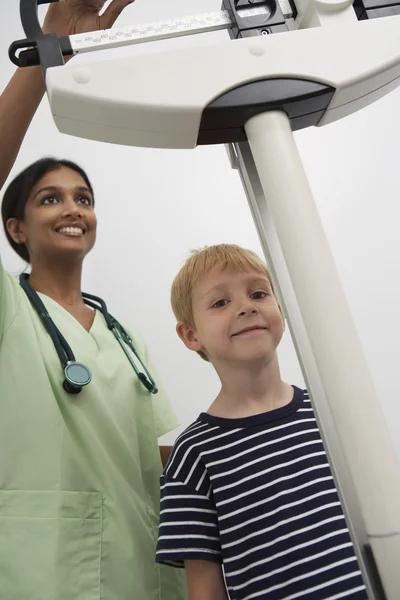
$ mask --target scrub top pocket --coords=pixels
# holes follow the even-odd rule
[[[81,597],[87,600],[100,600],[101,552],[102,526],[102,494],[98,492],[80,492],[45,490],[34,491],[28,490],[0,490],[0,600],[76,600]]]

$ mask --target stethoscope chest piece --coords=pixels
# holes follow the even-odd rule
[[[64,368],[65,380],[63,384],[64,389],[69,393],[73,394],[77,394],[81,392],[83,386],[88,385],[92,379],[92,375],[90,370],[85,364],[75,361],[69,361]]]

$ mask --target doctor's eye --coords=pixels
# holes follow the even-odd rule
[[[81,196],[77,199],[77,203],[80,204],[82,204],[88,207],[92,207],[93,205],[93,201],[91,197],[87,196]]]
[[[42,204],[45,205],[50,205],[58,203],[59,201],[55,196],[51,195],[52,196],[47,196],[42,199]]]

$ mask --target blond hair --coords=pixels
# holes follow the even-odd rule
[[[268,277],[274,295],[275,294],[269,270],[264,261],[254,252],[236,245],[228,244],[218,244],[220,245],[209,246],[199,250],[192,250],[190,255],[174,279],[171,289],[171,306],[177,321],[194,328],[193,303],[193,289],[214,267],[219,266],[222,270],[229,269],[239,272],[254,271]],[[208,360],[203,352],[199,352],[203,359]]]

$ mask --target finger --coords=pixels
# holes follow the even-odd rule
[[[123,11],[128,5],[133,3],[136,0],[113,0],[100,18],[101,22],[101,27],[105,29],[112,27],[116,20]]]
[[[100,11],[103,7],[107,0],[70,0],[70,4],[71,10],[82,9],[80,10],[89,8],[91,9]]]

